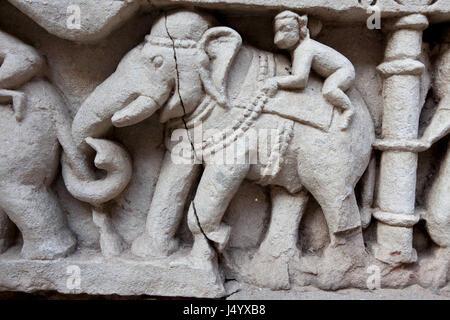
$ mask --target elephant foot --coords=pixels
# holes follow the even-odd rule
[[[289,263],[287,257],[282,257],[278,258],[257,252],[250,262],[248,270],[248,277],[252,283],[258,286],[269,288],[273,290],[285,290],[290,288],[289,271],[288,265]]]
[[[22,249],[22,255],[25,259],[36,260],[52,260],[64,257],[68,255],[74,251],[76,247],[77,243],[76,239],[72,232],[68,229],[64,229],[57,234],[47,237],[46,238],[44,234],[41,239],[37,240],[29,240],[24,238],[24,243]]]
[[[290,278],[290,268],[297,268],[300,263],[300,250],[291,248],[280,253],[279,250],[274,251],[272,250],[268,250],[266,246],[264,249],[260,248],[253,257],[249,265],[249,277],[254,284],[274,290],[285,290],[290,289],[291,285]]]
[[[201,234],[194,235],[194,243],[192,248],[189,254],[185,256],[180,257],[174,260],[170,264],[170,266],[175,267],[189,267],[187,268],[202,270],[214,273],[218,271],[217,254],[211,247],[205,237]]]
[[[326,248],[318,268],[318,273],[319,281],[326,287],[321,287],[322,289],[331,290],[335,290],[350,286],[359,286],[353,279],[359,278],[359,274],[365,274],[365,266],[368,265],[369,259],[369,255],[365,249],[365,248],[358,230],[358,233],[350,237],[347,242],[333,245],[332,243]]]
[[[166,257],[177,251],[179,247],[179,242],[177,238],[162,239],[156,240],[151,237],[145,232],[133,241],[131,249],[132,253],[137,256],[142,257]]]

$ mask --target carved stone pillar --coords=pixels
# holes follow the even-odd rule
[[[417,252],[412,248],[413,226],[420,219],[415,213],[417,154],[412,145],[418,134],[419,120],[421,107],[420,102],[421,75],[424,70],[424,65],[418,60],[422,49],[422,32],[428,25],[428,19],[422,14],[413,14],[397,19],[390,28],[385,55],[385,61],[377,68],[384,78],[383,85],[383,109],[382,140],[379,149],[383,150],[381,158],[378,200],[378,207],[373,216],[378,220],[377,231],[377,244],[375,248],[375,255],[377,259],[393,265],[417,261]]]

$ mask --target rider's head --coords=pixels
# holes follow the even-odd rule
[[[275,37],[274,41],[277,46],[281,49],[292,49],[296,47],[301,40],[306,39],[309,35],[309,31],[307,27],[308,19],[306,15],[301,16],[291,11],[283,11],[275,17],[274,29],[275,33]]]

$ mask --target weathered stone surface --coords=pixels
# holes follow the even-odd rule
[[[234,0],[38,1],[0,0],[0,290],[29,292],[51,290],[69,294],[182,296],[218,298],[245,289],[232,297],[274,297],[264,290],[273,289],[276,297],[295,298],[310,286],[323,290],[395,288],[404,292],[405,299],[420,286],[446,296],[450,271],[450,227],[448,134],[450,130],[450,89],[449,31],[450,11],[444,0],[380,1],[371,6],[364,1],[256,1]],[[264,288],[259,296],[249,284]],[[353,290],[350,297],[365,296]],[[80,8],[80,21],[73,15]],[[367,20],[374,13],[374,26]]]
[[[65,0],[61,1],[31,0],[10,0],[10,2],[44,28],[50,33],[62,38],[74,41],[86,42],[99,40],[103,38],[120,25],[125,20],[131,17],[139,8],[139,1],[121,0],[92,1],[84,0]],[[80,19],[80,28],[76,28],[70,27],[70,23],[74,23],[74,18],[77,14]]]
[[[187,268],[177,268],[171,267],[167,259],[147,261],[139,260],[130,255],[125,255],[119,258],[105,259],[100,253],[89,251],[79,252],[64,260],[46,261],[34,261],[17,258],[18,248],[13,248],[8,253],[1,256],[0,273],[0,291],[13,291],[32,292],[38,290],[57,291],[61,293],[72,294],[86,293],[94,295],[110,295],[114,294],[131,296],[144,294],[159,296],[217,298],[226,295],[222,280],[211,273]],[[80,282],[76,282],[79,270]]]

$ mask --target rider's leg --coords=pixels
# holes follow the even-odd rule
[[[171,152],[167,151],[165,156],[148,214],[144,233],[133,242],[132,250],[134,254],[141,256],[153,255],[158,256],[166,256],[175,251],[178,247],[178,243],[174,237],[180,223],[188,194],[193,183],[196,180],[200,170],[200,165],[191,162],[180,164],[173,163]]]
[[[338,70],[327,78],[324,83],[322,90],[322,92],[326,100],[331,104],[343,110],[343,114],[344,122],[341,127],[344,129],[346,129],[350,123],[354,114],[353,106],[349,98],[346,94],[345,91],[349,89],[354,79],[354,73],[349,70],[343,68]]]

